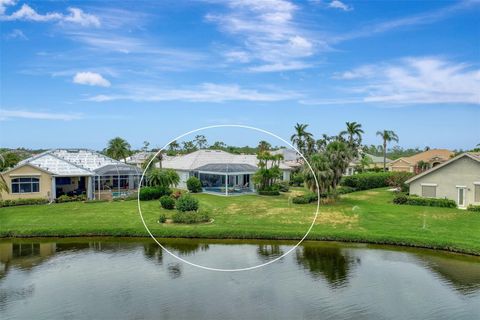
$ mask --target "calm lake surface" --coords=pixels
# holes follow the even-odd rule
[[[480,258],[432,251],[378,246],[331,243],[305,243],[280,261],[256,270],[232,273],[201,270],[178,261],[153,242],[145,239],[132,239],[85,238],[81,239],[52,239],[0,240],[0,319],[480,319]],[[192,262],[219,268],[236,268],[249,266],[274,259],[294,245],[289,242],[255,241],[161,240],[171,251]]]

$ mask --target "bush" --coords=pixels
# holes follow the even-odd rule
[[[411,173],[397,172],[369,172],[365,173],[357,174],[350,176],[346,176],[342,178],[341,185],[353,188],[357,190],[364,190],[384,187],[393,186],[397,187],[401,187],[407,179],[409,179],[412,175]]]
[[[160,204],[162,208],[170,210],[174,209],[175,205],[175,200],[170,196],[165,196],[167,195],[160,197]]]
[[[180,196],[176,203],[176,207],[178,211],[184,212],[191,211],[197,211],[199,206],[199,201],[195,198],[187,194],[183,194],[185,195]]]
[[[399,194],[394,198],[393,202],[396,204],[414,205],[419,206],[443,207],[450,208],[456,208],[457,206],[456,201],[452,200],[444,198],[445,199],[429,198],[424,198],[416,196],[408,196],[404,194]]]
[[[290,180],[290,185],[299,187],[303,185],[304,181],[304,175],[298,172],[297,173],[293,173]]]
[[[96,199],[94,200],[86,200],[85,203],[96,203],[109,202],[109,200],[105,199]]]
[[[45,204],[49,203],[49,200],[44,198],[29,198],[31,199],[26,199],[6,200],[0,200],[0,207],[20,206],[23,205],[36,205]]]
[[[171,196],[172,196],[172,198],[176,200],[183,194],[185,193],[180,190],[177,190],[173,192]]]
[[[405,184],[406,181],[411,178],[415,174],[408,172],[392,172],[390,176],[387,179],[387,184],[392,187],[396,188],[400,188],[402,192],[406,192],[408,189],[408,185]]]
[[[161,186],[157,186],[159,187],[142,187],[140,190],[139,197],[141,201],[155,200],[160,198],[165,195],[171,195],[172,193],[171,189],[167,187]]]
[[[318,196],[316,193],[310,192],[303,195],[297,196],[292,199],[292,202],[296,204],[306,204],[318,201]]]
[[[161,223],[165,223],[167,219],[166,215],[165,214],[161,214],[159,217],[159,218],[158,222]]]
[[[199,179],[195,177],[190,177],[187,181],[187,188],[190,192],[195,193],[203,192],[202,191],[202,185]]]
[[[467,208],[467,210],[475,212],[480,212],[480,205],[469,205]]]
[[[194,211],[176,211],[172,216],[172,221],[175,223],[191,224],[196,223],[206,222],[210,221],[210,217],[208,212],[206,211],[202,211],[198,212]]]
[[[258,190],[258,194],[260,195],[267,196],[276,196],[280,195],[280,192],[277,190]]]
[[[288,192],[289,190],[289,183],[286,181],[282,181],[278,183],[277,183],[279,191],[282,192]]]
[[[356,191],[356,189],[352,187],[344,186],[339,186],[336,188],[336,192],[338,195],[351,193]]]
[[[78,196],[74,195],[73,196],[63,195],[59,196],[55,201],[58,203],[72,202],[77,201],[86,201],[87,199],[86,195],[83,194]]]

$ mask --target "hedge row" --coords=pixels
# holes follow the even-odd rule
[[[408,196],[404,194],[400,194],[395,197],[393,201],[395,204],[406,205],[428,206],[435,207],[439,207],[456,208],[457,206],[456,201],[448,199],[427,198],[423,198],[416,196]]]
[[[44,198],[33,198],[29,199],[25,199],[7,200],[0,200],[0,207],[20,206],[23,205],[32,205],[45,204],[49,203],[49,200]]]
[[[357,190],[364,190],[385,187],[389,186],[394,187],[402,187],[407,180],[414,175],[412,173],[404,172],[368,172],[366,173],[357,174],[350,176],[346,176],[342,178],[341,185],[353,188]]]
[[[475,212],[480,212],[480,205],[469,205],[467,208],[467,210]]]
[[[142,187],[140,190],[139,196],[140,200],[144,201],[161,199],[160,198],[165,195],[170,195],[172,194],[172,190],[167,187],[159,186],[157,187]]]

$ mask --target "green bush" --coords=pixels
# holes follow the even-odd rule
[[[480,205],[469,205],[467,208],[467,210],[475,212],[480,212]]]
[[[158,186],[156,187],[142,187],[140,190],[139,196],[140,200],[145,201],[158,199],[165,195],[170,195],[172,194],[172,190],[167,187],[162,186]]]
[[[298,173],[293,173],[290,180],[290,185],[299,187],[304,185],[304,176],[302,173],[296,172]]]
[[[198,212],[194,211],[176,211],[172,216],[172,221],[175,223],[190,224],[197,223],[206,222],[210,221],[210,217],[208,212],[206,211],[202,211]]]
[[[318,196],[316,193],[310,192],[303,195],[297,196],[292,199],[292,202],[296,204],[306,204],[318,201]]]
[[[289,190],[289,183],[286,181],[282,181],[277,183],[279,191],[282,192],[288,192]]]
[[[198,178],[194,177],[190,177],[187,181],[187,188],[190,192],[195,193],[203,192],[202,191],[202,186],[201,182]]]
[[[444,198],[443,199],[431,198],[424,198],[416,196],[408,196],[404,194],[399,194],[394,198],[393,202],[396,204],[412,205],[421,206],[442,207],[451,208],[456,208],[457,206],[456,201]]]
[[[23,205],[36,205],[45,204],[49,203],[49,200],[44,198],[29,198],[31,199],[26,199],[6,200],[0,200],[0,207],[20,206]]]
[[[175,200],[170,196],[165,196],[167,195],[160,197],[160,204],[162,208],[170,210],[174,209],[175,205]]]
[[[258,194],[260,195],[267,196],[276,196],[280,195],[280,191],[276,190],[258,190]]]
[[[164,214],[160,214],[158,222],[161,223],[165,223],[167,219],[166,215]]]
[[[95,199],[93,200],[86,200],[85,203],[96,203],[109,202],[109,200],[105,199]]]
[[[78,196],[74,195],[73,196],[63,195],[59,196],[55,201],[58,203],[72,202],[77,201],[86,201],[87,199],[86,195],[83,194]]]
[[[183,194],[185,195],[180,196],[176,203],[176,207],[178,211],[184,212],[191,211],[197,211],[199,206],[199,201],[195,198],[187,194]]]
[[[341,181],[341,185],[353,188],[357,190],[366,190],[371,189],[391,186],[396,187],[401,187],[407,179],[409,179],[412,175],[411,173],[397,172],[365,172],[367,173],[356,174],[351,176],[347,176],[343,177]]]
[[[344,186],[338,186],[336,189],[336,193],[340,195],[341,194],[346,194],[351,193],[356,191],[356,189],[352,187]]]

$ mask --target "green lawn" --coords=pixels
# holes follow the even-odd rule
[[[375,189],[345,195],[334,204],[322,205],[315,225],[307,239],[312,240],[333,240],[405,245],[449,250],[480,255],[480,214],[463,210],[454,209],[412,206],[401,206],[392,204],[393,194],[385,189]],[[225,197],[203,194],[194,195],[200,200],[201,206],[211,208],[214,222],[210,224],[188,225],[160,224],[156,222],[161,212],[172,213],[160,208],[158,201],[142,202],[142,209],[147,224],[155,235],[159,237],[247,238],[266,239],[299,239],[304,235],[314,216],[316,204],[300,205],[289,204],[288,198],[293,193],[288,193],[278,197],[266,197],[251,195],[232,197]],[[73,203],[0,208],[0,237],[40,236],[147,236],[140,219],[136,201],[103,203]]]

